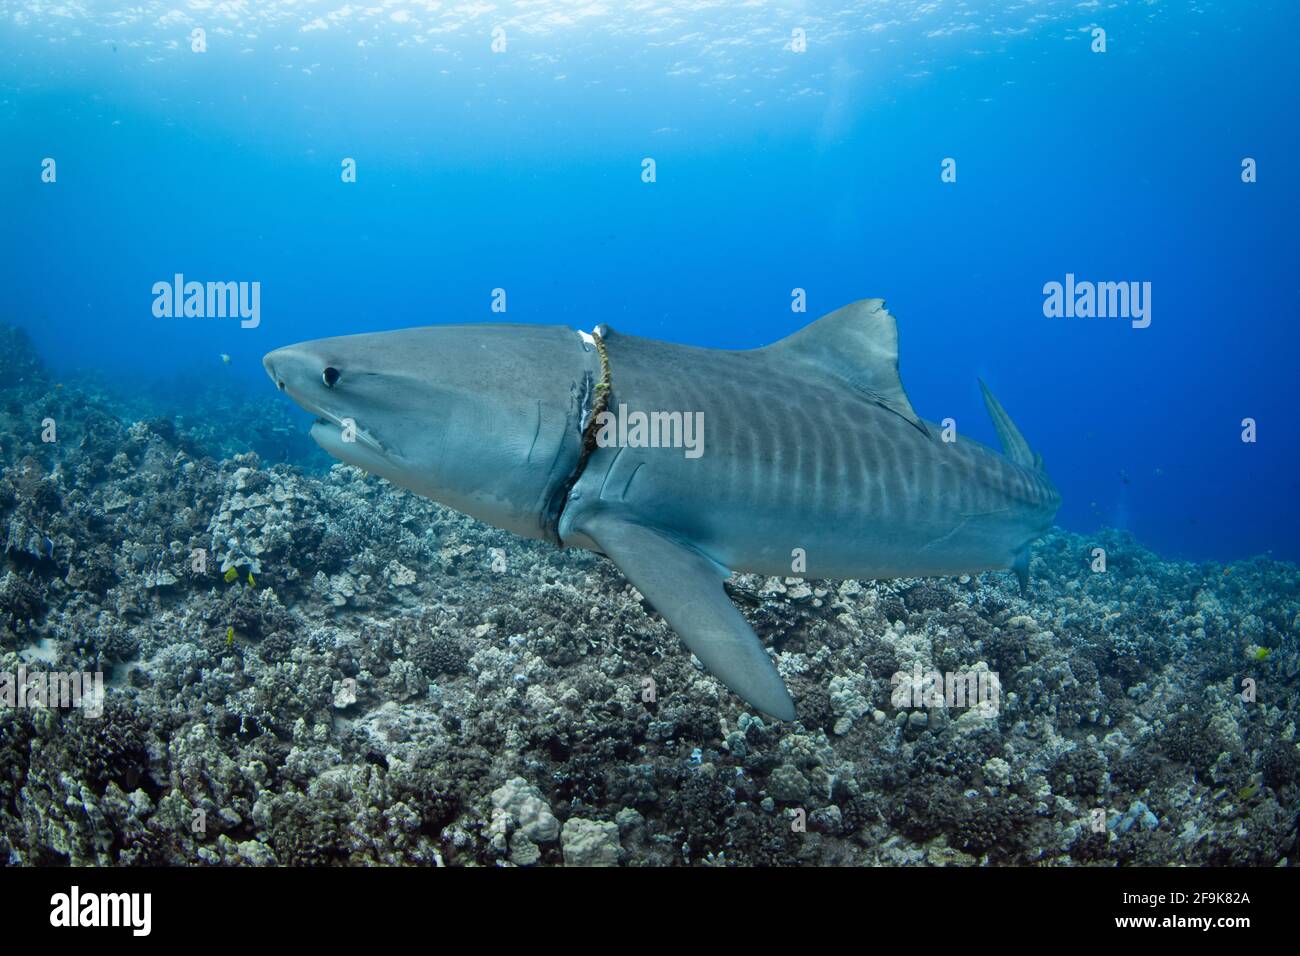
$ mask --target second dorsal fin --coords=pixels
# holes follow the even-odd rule
[[[895,319],[884,307],[884,300],[876,298],[855,301],[815,321],[797,332],[759,351],[763,353],[807,364],[840,380],[861,392],[877,404],[894,412],[928,436],[928,429],[912,407],[901,382],[898,369],[898,334]]]
[[[981,378],[979,383],[986,407],[1002,445],[1005,456],[1023,468],[1043,472],[1042,456],[1031,450],[1027,442],[1008,414]]]

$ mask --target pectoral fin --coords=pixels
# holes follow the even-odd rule
[[[662,615],[710,673],[755,708],[780,720],[792,720],[796,717],[793,701],[763,645],[727,596],[722,583],[729,573],[696,549],[660,531],[606,512],[582,518],[578,529],[591,538]]]

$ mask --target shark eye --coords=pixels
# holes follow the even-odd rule
[[[337,382],[341,374],[337,368],[330,366],[324,369],[322,373],[323,381],[326,387],[332,388]]]

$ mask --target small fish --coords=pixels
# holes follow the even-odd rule
[[[1258,647],[1251,656],[1254,661],[1261,662],[1267,659],[1271,653],[1271,649],[1264,647]]]
[[[233,626],[229,626],[227,630],[226,635],[226,640],[227,646],[233,646],[234,640],[234,633]]]
[[[230,364],[231,360],[231,356],[225,353],[221,353],[220,358],[223,364]]]
[[[256,587],[254,576],[250,569],[248,573],[247,578],[248,585],[251,587]]]
[[[228,583],[233,583],[238,577],[238,570],[233,566],[227,570],[224,575],[224,580]]]

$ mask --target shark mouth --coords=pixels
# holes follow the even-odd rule
[[[310,430],[311,437],[327,451],[333,452],[333,448],[350,445],[363,448],[373,454],[385,459],[393,458],[393,453],[352,419],[337,419],[316,409],[311,409],[318,414]]]

